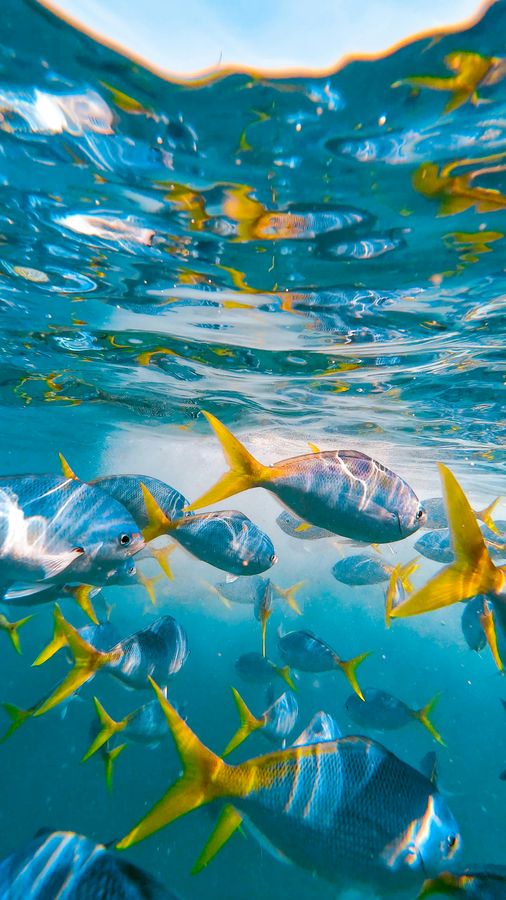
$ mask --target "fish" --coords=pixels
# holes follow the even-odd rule
[[[465,868],[461,873],[455,874],[448,872],[441,873],[437,878],[426,880],[418,897],[420,899],[433,895],[448,895],[454,897],[467,897],[471,900],[503,900],[506,896],[506,866],[500,865],[478,865]]]
[[[476,211],[482,213],[496,211],[506,208],[506,195],[495,189],[478,186],[473,186],[473,178],[484,170],[480,169],[458,175],[451,175],[454,169],[482,162],[492,161],[501,158],[503,154],[495,154],[490,156],[472,160],[454,160],[439,168],[437,164],[429,161],[423,162],[413,174],[412,179],[413,188],[418,192],[429,199],[440,200],[438,217],[444,217],[457,214],[475,207]]]
[[[215,485],[187,508],[192,511],[225,499],[230,496],[253,487],[263,487],[273,493],[291,511],[311,524],[353,539],[374,543],[384,543],[398,541],[418,530],[425,522],[425,512],[414,492],[402,478],[362,453],[344,450],[313,453],[278,462],[271,466],[265,466],[252,457],[246,449],[214,415],[203,413],[218,437],[230,466],[229,470]]]
[[[109,569],[123,562],[142,549],[144,541],[136,524],[125,508],[99,489],[75,480],[46,475],[22,475],[0,477],[0,582],[7,587],[16,582],[63,581],[83,581],[100,584]]]
[[[91,744],[81,761],[85,762],[89,759],[115,736],[120,734],[122,739],[150,747],[158,745],[168,732],[167,722],[159,703],[156,698],[137,708],[119,721],[115,721],[106,711],[98,699],[94,696],[93,700],[98,719]],[[166,696],[166,686],[163,692]]]
[[[481,616],[483,612],[483,595],[479,595],[466,602],[461,619],[461,626],[463,635],[470,649],[479,652],[486,646],[487,640],[481,621]]]
[[[414,720],[419,721],[439,744],[447,746],[439,733],[434,727],[429,717],[440,698],[440,694],[435,695],[429,702],[419,709],[413,709],[397,697],[383,690],[374,688],[365,688],[363,692],[363,702],[358,700],[356,694],[352,694],[345,703],[345,707],[353,722],[361,727],[370,728],[381,731],[398,729],[404,727]]]
[[[5,615],[0,614],[0,629],[6,632],[14,648],[18,654],[21,654],[21,649],[19,635],[19,629],[30,620],[34,617],[30,615],[14,622],[9,621]]]
[[[227,745],[222,755],[223,759],[247,739],[249,735],[258,730],[266,737],[274,742],[284,739],[293,731],[298,715],[298,705],[295,695],[290,691],[286,691],[272,703],[258,718],[253,715],[236,689],[231,688],[240,719],[240,727]]]
[[[150,524],[142,531],[147,542],[163,534],[168,534],[195,557],[225,571],[234,576],[256,575],[265,571],[276,563],[277,559],[272,542],[269,537],[244,514],[235,510],[202,513],[176,519],[169,519],[146,487],[141,484]]]
[[[170,616],[162,616],[145,628],[122,640],[106,651],[97,649],[65,620],[57,604],[54,605],[55,636],[46,649],[38,656],[33,665],[40,665],[53,655],[57,646],[68,646],[74,660],[74,666],[66,677],[47,699],[34,711],[34,717],[41,716],[56,706],[93,678],[98,671],[107,672],[129,688],[138,689],[146,688],[148,676],[156,674],[160,682],[165,685],[168,679],[179,672],[187,660],[189,652],[186,631]],[[98,626],[86,626],[93,629]]]
[[[153,682],[154,689],[163,708],[182,763],[183,774],[136,826],[119,841],[117,849],[126,849],[151,835],[181,816],[216,799],[227,802],[216,827],[194,870],[202,868],[233,834],[245,816],[280,853],[296,864],[330,881],[350,881],[377,886],[411,884],[454,867],[459,855],[461,840],[458,825],[446,801],[431,781],[378,743],[367,738],[351,737],[275,751],[231,767],[205,747]]]
[[[363,653],[348,660],[341,659],[335,651],[324,641],[308,631],[302,630],[289,632],[278,637],[278,651],[283,661],[290,667],[301,671],[312,672],[319,672],[339,670],[343,672],[356,694],[363,700],[363,696],[356,677],[356,669],[370,654],[370,652]]]
[[[271,585],[269,580],[266,586],[265,590],[259,601],[255,603],[254,610],[255,618],[261,623],[262,635],[262,655],[266,657],[266,629],[268,620],[272,614],[272,604],[273,602]]]
[[[119,755],[123,752],[127,745],[126,743],[120,744],[112,747],[107,740],[99,749],[100,756],[104,765],[104,774],[107,791],[111,794],[113,787],[114,764]],[[93,743],[100,731],[100,725],[95,719],[90,726],[89,733]]]
[[[12,900],[20,900],[28,897],[32,900],[46,900],[57,897],[93,897],[102,900],[117,900],[121,897],[131,900],[177,900],[177,896],[139,867],[109,852],[104,845],[74,832],[43,829],[31,840],[0,861],[0,896]]]
[[[449,563],[453,562],[455,558],[452,546],[452,536],[449,528],[437,530],[425,533],[415,542],[414,549],[423,556],[436,562]],[[483,535],[490,554],[493,558],[502,558],[506,556],[506,542],[499,536],[499,540],[494,533],[490,531],[486,525],[480,524],[478,527]]]
[[[282,531],[291,537],[304,540],[318,540],[334,536],[332,532],[309,524],[291,513],[287,510],[283,510],[276,519],[276,522]]]
[[[453,474],[443,463],[438,464],[450,529],[452,548],[455,559],[452,563],[441,570],[426,584],[393,608],[390,614],[392,618],[403,618],[446,607],[460,601],[470,599],[479,594],[493,595],[499,597],[506,583],[506,569],[494,564],[471,507],[462,488]]]
[[[290,688],[294,689],[294,684],[290,675],[290,671],[289,666],[279,667],[265,656],[253,651],[241,655],[235,662],[235,668],[239,675],[243,681],[258,684],[270,684],[276,676],[280,677],[287,683]]]
[[[283,588],[271,581],[273,591],[278,597],[285,601],[290,608],[298,615],[302,615],[302,612],[295,598],[295,594],[306,584],[305,579],[292,585],[287,588]]]
[[[291,747],[305,746],[322,742],[331,741],[335,741],[342,737],[342,732],[338,725],[331,715],[323,711],[318,711],[313,717],[308,725],[292,744]]]
[[[362,555],[355,555],[338,561],[332,568],[332,574],[336,580],[350,586],[360,586],[378,583],[389,580],[396,567],[377,557],[370,557]],[[398,568],[398,577],[402,583],[403,587],[409,594],[413,589],[409,577],[417,568],[418,558]]]
[[[263,578],[258,575],[242,578],[231,582],[223,582],[217,583],[214,587],[218,594],[229,603],[235,603],[243,605],[252,605],[256,606],[261,600],[269,583],[267,578]]]
[[[424,507],[426,512],[425,528],[435,530],[448,528],[448,519],[443,498],[437,497],[423,500]],[[496,534],[500,533],[494,521],[492,514],[503,497],[499,496],[487,506],[480,510],[473,510],[475,516],[483,522],[492,531]]]

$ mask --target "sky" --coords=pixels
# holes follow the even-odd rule
[[[49,7],[79,22],[96,33],[123,46],[125,50],[142,57],[154,67],[183,76],[210,68],[234,66],[275,70],[314,68],[331,69],[344,55],[381,52],[413,34],[458,23],[475,14],[481,5],[475,0],[431,0],[424,4],[417,0],[289,0],[153,0],[56,0],[44,0]]]

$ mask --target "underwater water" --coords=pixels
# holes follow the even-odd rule
[[[225,472],[223,452],[201,410],[217,416],[265,464],[319,449],[354,449],[377,459],[408,482],[421,500],[442,496],[437,461],[449,466],[477,510],[504,492],[505,467],[506,127],[506,2],[500,0],[468,31],[417,40],[378,60],[352,62],[333,76],[275,79],[239,74],[181,84],[167,82],[68,26],[30,0],[4,0],[0,41],[0,394],[1,413],[0,475],[60,474],[59,451],[82,480],[131,472],[163,479],[193,502]],[[463,841],[458,866],[504,864],[506,732],[504,683],[488,646],[474,652],[462,631],[460,603],[384,625],[387,580],[354,586],[336,580],[331,571],[338,561],[361,552],[392,566],[415,558],[414,545],[430,528],[378,547],[349,545],[336,535],[313,541],[303,529],[290,537],[275,522],[283,508],[272,493],[256,488],[211,507],[240,510],[270,536],[279,561],[263,574],[281,589],[303,581],[296,595],[301,616],[276,593],[266,628],[267,656],[281,667],[279,636],[302,628],[327,641],[343,660],[371,651],[356,673],[361,688],[386,690],[417,710],[441,693],[430,719],[446,744],[442,747],[417,721],[387,732],[352,721],[349,685],[341,672],[294,671],[298,716],[288,745],[321,709],[332,715],[344,736],[365,734],[417,769],[423,756],[436,750],[438,786],[457,821]],[[130,690],[101,673],[69,704],[28,720],[1,745],[0,859],[30,841],[39,828],[74,831],[107,844],[125,836],[177,778],[181,765],[168,732],[150,747],[129,740],[114,764],[112,791],[107,789],[100,753],[82,764],[95,718],[94,694],[116,721],[153,697],[152,688]],[[240,724],[230,687],[234,686],[257,717],[267,708],[266,685],[242,681],[235,664],[240,655],[261,649],[261,626],[250,603],[224,602],[213,588],[227,573],[178,549],[169,557],[174,577],[155,581],[156,607],[142,583],[106,585],[99,615],[125,638],[164,615],[172,615],[187,632],[189,655],[167,692],[204,744],[220,754]],[[247,831],[233,835],[204,872],[190,873],[217,819],[204,807],[121,853],[184,898],[314,898],[394,896],[395,887],[331,882],[298,865],[282,865]],[[0,609],[11,620],[35,614],[20,630],[21,655],[0,630],[0,701],[28,709],[48,695],[70,669],[64,652],[35,669],[30,665],[52,637],[53,603],[10,607],[8,597]],[[282,746],[256,732],[234,752],[234,763]],[[90,622],[69,596],[58,599],[65,617],[78,629]],[[412,581],[420,588],[442,565],[422,555]],[[146,579],[162,572],[155,558],[135,561]],[[412,886],[399,885],[398,897],[416,897],[424,875]],[[496,597],[497,640],[506,650]],[[274,675],[272,700],[287,687]],[[494,511],[495,520],[506,519],[506,502]],[[240,592],[248,575],[225,587]],[[0,709],[6,731],[11,719]]]

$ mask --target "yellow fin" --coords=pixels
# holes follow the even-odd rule
[[[398,573],[398,577],[404,591],[408,594],[412,593],[413,587],[409,577],[420,568],[419,561],[421,556],[418,556],[404,565],[399,566]]]
[[[98,670],[108,663],[118,660],[120,651],[114,651],[106,653],[98,651],[80,637],[77,631],[62,617],[61,626],[64,636],[75,660],[74,666],[65,678],[55,690],[34,713],[35,718],[42,715],[76,692],[79,688],[93,677]]]
[[[313,527],[310,523],[306,522],[301,522],[294,530],[295,532],[300,533],[304,532],[312,528]]]
[[[24,710],[12,704],[6,703],[2,703],[1,705],[11,721],[10,726],[0,740],[0,743],[5,742],[27,719],[33,715],[34,709]]]
[[[3,614],[0,614],[0,629],[5,630],[9,637],[14,648],[18,654],[22,654],[18,630],[34,616],[30,615],[14,622],[10,622]]]
[[[232,687],[232,691],[239,715],[240,721],[240,727],[229,742],[222,755],[223,758],[228,755],[235,749],[253,732],[265,726],[265,721],[263,718],[257,719],[253,715],[236,689]]]
[[[291,689],[295,691],[297,689],[291,675],[289,665],[282,667],[275,667],[277,673],[286,683]]]
[[[60,451],[59,456],[62,472],[65,478],[73,480],[78,480],[77,476],[74,472],[61,452]]]
[[[175,543],[170,543],[166,546],[161,548],[150,548],[151,554],[157,561],[165,574],[169,580],[174,580],[174,575],[168,560],[170,555],[176,550],[178,545]]]
[[[32,665],[38,666],[44,663],[55,655],[62,647],[66,646],[67,642],[63,629],[62,624],[64,620],[59,605],[55,603],[53,614],[53,635],[52,639],[44,650],[36,658]]]
[[[429,732],[436,741],[443,746],[447,746],[439,733],[432,724],[429,717],[435,707],[440,700],[441,694],[437,693],[424,707],[418,710],[410,710],[410,712]]]
[[[219,797],[233,796],[240,784],[238,769],[229,766],[202,744],[169,702],[153,679],[149,678],[164,712],[183,766],[183,774],[166,793],[129,833],[117,845],[117,849],[124,849],[146,838],[176,819]],[[228,776],[232,771],[235,775],[234,782]]]
[[[295,594],[306,584],[305,580],[298,582],[287,588],[282,588],[271,582],[274,592],[287,603],[290,608],[298,615],[302,615],[302,612],[295,598]]]
[[[370,651],[359,655],[346,661],[338,659],[337,661],[339,666],[343,671],[351,686],[359,698],[365,702],[363,694],[359,686],[356,676],[356,671],[358,667],[366,658],[370,656],[372,651]]]
[[[83,584],[73,588],[72,588],[70,592],[79,606],[94,624],[98,625],[99,621],[95,612],[91,599],[91,595],[95,588],[93,585],[87,585]]]
[[[105,750],[104,755],[105,776],[106,786],[109,792],[112,792],[113,782],[113,768],[114,762],[127,745],[126,743],[110,750]]]
[[[101,704],[96,696],[93,699],[98,718],[99,718],[101,729],[93,741],[88,750],[82,758],[81,762],[85,762],[92,756],[115,734],[123,730],[127,725],[128,717],[118,722],[112,719]]]
[[[239,827],[242,822],[242,816],[232,805],[226,804],[221,812],[215,827],[204,847],[192,870],[192,874],[197,874],[205,868],[221,849]]]
[[[155,592],[154,587],[164,576],[161,574],[154,576],[149,577],[145,576],[137,569],[137,579],[140,584],[144,587],[150,599],[153,606],[157,606],[157,601]]]
[[[172,524],[171,521],[165,514],[152,494],[146,486],[141,482],[140,486],[143,496],[149,523],[142,531],[143,536],[146,542],[148,542],[159,536],[167,533],[170,529]]]
[[[465,876],[461,876],[455,875],[449,872],[445,872],[432,879],[426,880],[423,884],[420,892],[417,896],[417,900],[422,900],[427,897],[435,894],[439,895],[444,894],[457,896],[461,893],[464,897],[466,892],[466,882],[474,880]]]
[[[227,609],[231,609],[232,605],[231,601],[223,594],[219,590],[215,585],[213,585],[209,582],[202,580],[201,582],[206,589],[210,592],[216,595]]]
[[[498,496],[495,500],[482,510],[475,512],[476,517],[485,523],[490,530],[499,535],[500,533],[492,517],[492,514],[501,500],[502,500],[502,496]]]
[[[319,453],[321,452],[319,447],[315,444],[311,442],[308,442],[308,445],[310,449],[313,453]]]
[[[493,564],[471,507],[460,485],[447,467],[440,463],[439,466],[455,561],[443,569],[423,587],[409,596],[406,600],[391,610],[390,617],[406,617],[441,608],[480,594],[500,592],[506,580],[505,572]]]
[[[493,612],[487,600],[484,598],[483,607],[483,611],[480,617],[480,621],[493,657],[495,663],[498,669],[501,673],[505,670],[499,653]]]
[[[260,485],[264,482],[269,480],[272,470],[258,462],[246,449],[236,437],[212,414],[202,411],[207,420],[213,429],[221,444],[230,469],[218,481],[214,486],[186,508],[186,510],[196,510],[216,503],[238,493]]]

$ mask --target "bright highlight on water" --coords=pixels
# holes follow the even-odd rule
[[[244,74],[174,85],[94,42],[30,2],[8,0],[3,11],[0,99],[0,398],[3,428],[0,454],[0,751],[2,762],[0,897],[13,898],[271,898],[506,897],[504,846],[506,598],[504,277],[506,5],[500,0],[468,31],[420,39],[379,60],[353,62],[331,77],[270,78]]]

